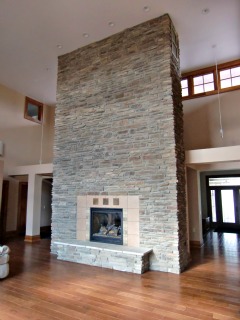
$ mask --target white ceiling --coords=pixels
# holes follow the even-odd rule
[[[172,19],[179,35],[180,43],[180,64],[183,72],[214,64],[216,60],[220,63],[240,58],[240,0],[0,0],[0,83],[5,85],[23,94],[53,106],[56,102],[57,57],[80,47],[96,41],[152,18],[168,13]],[[83,33],[89,33],[88,39],[83,37]],[[149,11],[143,11],[144,6],[149,6]],[[114,22],[114,26],[110,27],[108,22]],[[204,9],[209,13],[201,14]],[[61,49],[56,46],[62,45]]]

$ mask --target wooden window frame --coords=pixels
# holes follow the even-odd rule
[[[28,97],[27,98],[26,96],[25,101],[24,118],[33,122],[40,124],[42,124],[43,118],[43,103],[40,102],[35,100]],[[28,105],[31,104],[37,107],[38,109],[37,119],[31,116],[28,111]]]
[[[195,98],[207,96],[231,91],[238,90],[240,89],[240,85],[235,86],[221,89],[220,84],[220,71],[226,70],[231,68],[240,66],[240,59],[221,64],[217,66],[212,66],[205,68],[197,70],[182,74],[182,80],[187,80],[188,82],[188,89],[189,95],[187,96],[182,97],[182,100],[187,100]],[[193,78],[198,76],[202,76],[209,73],[213,73],[214,81],[214,90],[197,94],[194,94],[194,89]]]

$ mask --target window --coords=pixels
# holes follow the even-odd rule
[[[216,66],[212,66],[207,68],[198,70],[183,74],[181,83],[182,89],[182,96],[183,100],[205,96],[233,90],[240,89],[240,60],[236,60],[231,62],[230,62]]]
[[[194,94],[195,94],[212,91],[214,90],[214,84],[213,73],[209,73],[204,75],[193,77],[194,90]]]
[[[227,69],[220,71],[220,85],[221,89],[232,87],[240,85],[240,65],[239,67],[235,67],[233,68]]]
[[[182,97],[185,97],[189,95],[188,83],[188,79],[185,79],[181,80],[182,93]]]
[[[25,105],[24,118],[29,120],[40,124],[42,123],[43,111],[43,104],[28,97],[26,97],[25,100]]]

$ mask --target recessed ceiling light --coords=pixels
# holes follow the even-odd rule
[[[150,11],[150,7],[148,6],[144,6],[143,9],[143,11],[148,12]]]
[[[63,46],[60,44],[58,44],[57,47],[59,49],[61,49]]]
[[[202,14],[206,15],[207,14],[210,12],[209,8],[205,8],[203,9],[202,10]]]
[[[112,21],[111,21],[108,23],[109,27],[114,27],[115,25],[116,24]]]
[[[86,38],[90,37],[89,36],[89,34],[87,33],[83,33],[83,37]]]

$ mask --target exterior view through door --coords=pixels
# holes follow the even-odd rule
[[[232,232],[240,231],[240,177],[238,176],[227,177],[221,176],[222,177],[207,177],[208,201],[208,206],[210,214],[211,220],[211,225],[216,231],[229,232],[234,231]]]

